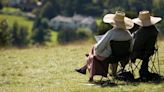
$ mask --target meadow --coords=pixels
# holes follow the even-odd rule
[[[15,22],[16,22],[21,25],[24,26],[26,26],[31,33],[33,22],[33,21],[27,19],[27,18],[19,16],[11,15],[13,16],[5,14],[0,14],[0,20],[5,19],[7,19],[7,23],[8,22],[10,27],[12,27]]]
[[[13,27],[13,25],[16,21],[19,25],[24,26],[26,26],[27,27],[30,34],[31,37],[31,34],[34,21],[32,20],[27,19],[26,17],[20,16],[10,15],[4,14],[0,14],[0,20],[7,19],[7,21],[9,25],[9,27]],[[55,43],[56,45],[57,41],[57,38],[58,32],[54,31],[50,29],[48,30],[51,30],[51,42],[48,43],[48,45],[53,45]],[[14,8],[5,8],[4,11],[14,11],[14,12],[19,10],[14,10]]]
[[[125,82],[125,85],[121,84],[113,87],[110,86],[106,87],[102,87],[98,85],[93,85],[89,83],[88,82],[88,78],[89,74],[87,72],[87,75],[82,75],[75,72],[74,69],[81,66],[85,63],[85,57],[84,55],[91,49],[92,45],[91,43],[82,43],[80,44],[66,45],[60,46],[62,45],[57,45],[49,47],[33,47],[21,49],[19,48],[1,48],[0,51],[0,92],[163,92],[164,88],[164,82],[156,83],[148,83],[126,84]],[[160,66],[161,74],[163,74],[164,72],[164,43],[162,40],[159,44],[159,50]],[[96,76],[95,79],[98,80],[102,77]]]

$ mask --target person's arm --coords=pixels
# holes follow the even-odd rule
[[[110,31],[108,31],[96,45],[95,43],[95,54],[98,55],[98,54],[103,52],[105,50],[109,48],[106,48],[110,45],[110,41],[111,37],[112,36]]]

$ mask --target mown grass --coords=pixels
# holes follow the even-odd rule
[[[88,85],[87,79],[88,81],[88,75],[82,75],[75,72],[74,69],[83,65],[85,62],[84,54],[88,52],[91,49],[92,45],[91,43],[80,43],[82,44],[70,45],[60,46],[60,45],[52,47],[36,47],[23,49],[13,48],[1,48],[0,51],[0,92],[163,92],[164,88],[164,83],[162,82],[158,84],[152,83],[148,83],[130,84],[120,85],[113,87],[104,87],[104,88],[97,85]],[[164,63],[164,43],[162,42],[161,41],[159,49],[161,68],[161,72],[164,72],[164,67],[163,69]],[[97,75],[96,80],[101,79]]]

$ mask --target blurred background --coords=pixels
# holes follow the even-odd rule
[[[0,46],[9,46],[24,47],[34,45],[47,45],[62,44],[66,44],[78,41],[84,41],[93,40],[93,35],[103,34],[109,29],[111,28],[111,25],[103,23],[102,20],[103,16],[108,13],[115,13],[116,10],[120,10],[125,12],[127,17],[133,18],[138,17],[138,12],[142,10],[149,10],[153,16],[158,16],[164,18],[164,0],[0,0]],[[160,34],[163,35],[164,33],[164,20],[157,24],[157,28],[160,30]],[[131,32],[135,31],[138,27],[134,27]]]

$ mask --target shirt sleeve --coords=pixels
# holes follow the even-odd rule
[[[97,55],[101,55],[101,53],[107,50],[110,51],[111,47],[110,49],[110,44],[111,36],[112,36],[110,31],[108,31],[96,45],[95,43],[95,54]]]

